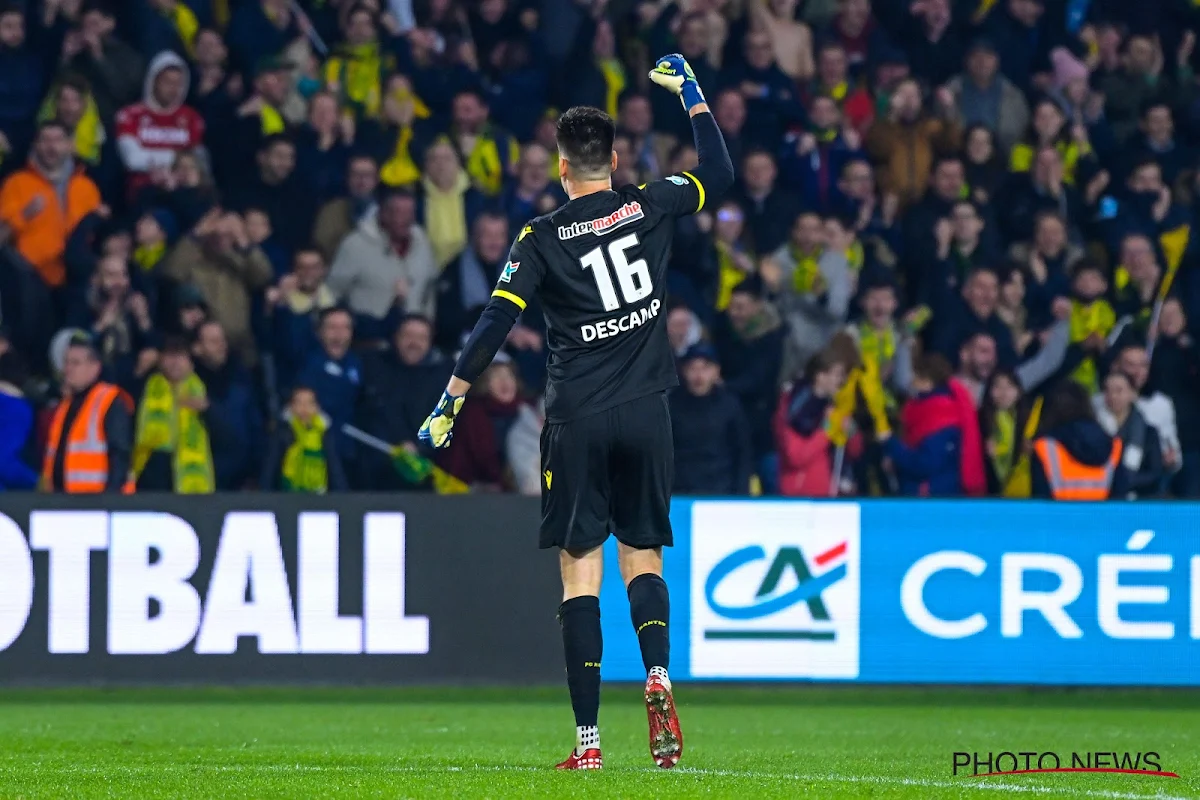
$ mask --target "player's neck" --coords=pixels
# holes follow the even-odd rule
[[[601,180],[583,181],[567,181],[566,189],[569,199],[572,200],[592,194],[604,191],[612,191],[612,183],[611,178],[606,178]]]

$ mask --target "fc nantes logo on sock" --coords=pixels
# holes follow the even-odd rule
[[[546,470],[544,474],[545,483],[547,491],[551,489],[552,479],[552,471]]]

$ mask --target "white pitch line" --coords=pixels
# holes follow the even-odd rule
[[[680,767],[674,771],[688,774],[707,775],[753,779],[782,779],[809,782],[885,785],[989,791],[1004,793],[1022,793],[1101,798],[1108,800],[1195,800],[1191,798],[1163,793],[1148,794],[1100,790],[1093,790],[1030,784],[1009,784],[992,781],[977,781],[966,779],[952,781],[884,776],[853,775],[783,774],[730,770],[713,770],[700,768]]]
[[[730,777],[752,780],[782,780],[806,783],[863,784],[867,785],[948,789],[1016,794],[1057,795],[1094,798],[1101,800],[1196,800],[1188,797],[1161,792],[1150,794],[1097,789],[1086,789],[1030,784],[1012,784],[964,779],[955,781],[868,775],[804,774],[678,767],[672,773],[696,776]],[[481,765],[449,766],[383,765],[378,766],[301,764],[227,764],[196,763],[155,766],[120,765],[106,768],[90,766],[72,766],[34,767],[42,771],[65,774],[110,774],[119,773],[148,774],[197,771],[248,773],[355,772],[415,773],[424,772],[464,773],[473,772],[553,772],[549,767]],[[657,770],[609,767],[609,772],[658,772]]]

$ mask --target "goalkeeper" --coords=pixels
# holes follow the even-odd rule
[[[559,612],[566,659],[567,681],[576,723],[575,747],[559,769],[599,769],[602,765],[598,719],[601,657],[600,593],[604,544],[610,534],[618,538],[618,559],[647,676],[644,693],[653,761],[664,769],[676,765],[684,747],[669,677],[669,599],[662,573],[662,548],[671,545],[670,494],[673,478],[673,447],[666,391],[677,384],[675,363],[666,332],[666,273],[676,219],[715,203],[733,182],[733,171],[723,139],[689,65],[679,54],[660,58],[649,77],[681,99],[692,120],[700,166],[641,187],[612,187],[617,161],[614,120],[598,109],[578,106],[567,111],[556,124],[560,177],[570,201],[556,211],[530,221],[519,234],[489,302],[465,346],[441,400],[421,429],[419,438],[441,448],[448,445],[468,388],[490,363],[528,302],[537,297],[546,319],[548,352],[545,426],[541,438],[542,499],[541,548],[559,548],[564,593]]]

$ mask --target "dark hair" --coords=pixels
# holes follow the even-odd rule
[[[761,299],[764,294],[764,285],[761,277],[756,273],[749,275],[731,289],[731,293],[736,293],[749,295],[757,299]]]
[[[1029,415],[1028,399],[1023,387],[1014,370],[999,367],[989,378],[984,389],[979,414],[979,422],[981,433],[985,441],[994,433],[996,415],[998,410],[991,398],[992,389],[999,379],[1005,379],[1017,387],[1019,395],[1014,409],[1015,415],[1015,438],[1018,443],[1024,439],[1023,434]]]
[[[1145,155],[1135,158],[1132,162],[1128,170],[1127,175],[1131,178],[1135,172],[1146,167],[1151,166],[1157,167],[1161,170],[1161,166],[1155,157],[1151,155]]]
[[[857,221],[856,217],[848,212],[836,212],[825,215],[822,222],[834,222],[841,226],[844,230],[857,233]]]
[[[946,164],[951,163],[957,164],[965,169],[965,164],[964,157],[958,154],[944,154],[938,156],[934,161],[930,173],[931,176],[937,172],[940,167]]]
[[[827,349],[824,349],[813,355],[808,361],[805,367],[804,374],[804,381],[811,385],[819,374],[826,373],[836,366],[844,362]]]
[[[70,137],[70,132],[68,126],[59,119],[55,118],[40,123],[37,127],[37,135],[40,136],[43,131],[52,128],[57,128],[66,136]]]
[[[1144,118],[1153,110],[1157,108],[1166,108],[1172,115],[1174,119],[1174,110],[1168,99],[1161,95],[1153,95],[1142,101],[1139,106],[1139,116]]]
[[[1083,420],[1095,420],[1095,414],[1088,391],[1080,383],[1065,377],[1047,395],[1039,423],[1038,436],[1043,436],[1063,425]]]
[[[406,314],[399,319],[393,332],[393,336],[400,331],[406,325],[410,322],[417,322],[423,324],[429,328],[432,333],[434,326],[433,321],[426,315],[414,312]]]
[[[346,314],[350,319],[353,326],[354,315],[347,306],[339,305],[335,305],[321,310],[317,316],[317,327],[319,328],[324,325],[327,319],[335,314]]]
[[[263,138],[257,151],[261,153],[267,151],[277,144],[283,143],[295,148],[295,142],[288,134],[282,132],[269,135]]]
[[[65,88],[70,88],[85,96],[89,94],[91,90],[90,81],[84,76],[78,73],[71,72],[64,75],[54,90],[56,99],[61,90]]]
[[[21,4],[13,0],[0,0],[0,16],[4,16],[12,14],[19,14],[25,17],[25,12]]]
[[[1085,257],[1078,262],[1071,271],[1071,279],[1073,281],[1085,272],[1091,271],[1097,273],[1107,281],[1108,276],[1107,271],[1101,263],[1094,258],[1089,257]]]
[[[172,354],[185,354],[190,356],[189,340],[183,336],[175,335],[171,335],[164,338],[161,350],[163,355]],[[197,330],[200,330],[198,325]]]
[[[937,353],[926,353],[919,356],[914,360],[913,371],[915,376],[926,378],[936,387],[944,386],[949,380],[953,373],[950,363],[941,355]]]
[[[616,133],[614,120],[602,110],[587,106],[577,106],[570,109],[559,118],[556,128],[556,139],[559,150],[568,163],[570,172],[581,178],[609,176],[614,141]]]
[[[357,161],[369,161],[374,168],[378,165],[378,160],[374,155],[368,152],[359,150],[351,153],[347,159],[347,164]]]

